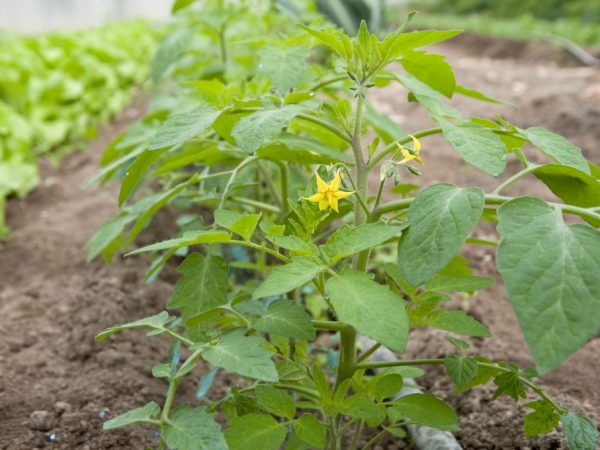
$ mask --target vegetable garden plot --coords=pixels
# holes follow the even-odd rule
[[[6,238],[8,233],[4,217],[4,201],[9,196],[24,196],[38,184],[37,158],[42,154],[58,158],[81,146],[83,142],[96,135],[96,126],[112,118],[130,102],[134,88],[147,79],[148,63],[156,42],[156,32],[144,21],[132,21],[84,31],[55,33],[29,37],[0,34],[0,166],[0,239]]]
[[[163,407],[153,402],[106,422],[107,429],[139,422],[154,424],[161,429],[161,446],[172,448],[279,448],[283,443],[333,449],[341,446],[347,431],[355,437],[349,448],[355,448],[364,427],[383,428],[361,448],[370,448],[388,432],[403,437],[405,424],[416,423],[457,432],[457,417],[447,404],[427,393],[394,400],[403,383],[399,366],[443,364],[459,392],[494,380],[496,397],[526,398],[526,388],[539,396],[525,420],[525,434],[536,435],[561,426],[572,448],[594,448],[598,437],[594,423],[551,399],[536,382],[539,373],[551,372],[597,332],[599,325],[589,312],[597,310],[599,257],[597,167],[585,160],[579,149],[563,138],[541,127],[520,128],[501,119],[467,118],[443,100],[457,93],[497,104],[498,100],[458,83],[443,56],[419,50],[458,34],[450,31],[395,32],[380,40],[362,25],[354,40],[334,29],[310,26],[275,39],[273,32],[286,23],[285,16],[262,11],[216,7],[199,12],[184,8],[179,19],[190,34],[183,45],[181,25],[165,42],[155,61],[155,80],[169,73],[183,86],[178,102],[166,109],[158,107],[106,151],[104,179],[124,173],[119,199],[124,209],[90,240],[90,256],[108,259],[132,243],[154,214],[168,202],[182,209],[179,235],[129,252],[156,254],[147,278],[152,279],[173,254],[187,255],[178,270],[181,276],[166,307],[181,314],[179,318],[166,312],[104,331],[98,341],[120,331],[141,328],[173,337],[175,348],[188,347],[185,360],[172,359],[153,368],[153,375],[170,381]],[[443,359],[399,360],[390,364],[368,363],[368,357],[379,345],[404,353],[411,328],[432,327],[463,336],[490,337],[487,327],[462,311],[445,308],[449,292],[472,292],[490,285],[493,280],[467,274],[457,255],[463,243],[488,244],[468,237],[481,218],[499,222],[498,266],[538,370],[521,369],[515,364],[467,355],[468,342],[449,335],[456,352]],[[386,183],[402,186],[403,181],[419,175],[427,159],[427,136],[442,134],[467,163],[495,178],[503,173],[509,158],[519,161],[524,168],[491,191],[438,182],[415,195],[382,203]],[[389,83],[400,83],[428,112],[435,126],[407,135],[367,105],[367,91]],[[200,360],[250,380],[205,407],[173,406],[176,388]],[[550,203],[534,197],[511,198],[503,194],[508,186],[533,173],[565,203]],[[335,374],[329,374],[311,343],[319,331],[338,333],[341,345],[334,357]],[[227,266],[264,273],[264,281],[235,282]],[[251,249],[249,259],[224,260],[221,248],[232,245]],[[333,53],[333,63],[314,53],[314,63],[304,66],[314,39]],[[159,192],[138,196],[142,182],[155,178],[162,184]],[[379,344],[358,354],[356,333],[368,335]],[[214,210],[214,223],[205,225],[192,207],[203,206]],[[378,255],[397,247],[396,263],[378,264]],[[321,312],[310,316],[305,306],[309,296],[322,304]],[[369,171],[380,173],[379,189],[369,193]],[[583,183],[584,199],[572,194],[573,177]],[[378,136],[365,146],[361,135],[370,126]],[[214,416],[218,411],[229,421],[222,435]],[[564,215],[575,215],[590,224],[565,224]],[[550,162],[532,163],[534,148]],[[259,26],[271,22],[263,38],[257,37]],[[379,367],[388,368],[374,377],[367,370]],[[260,47],[258,64],[248,55]],[[397,60],[403,72],[386,69]],[[181,59],[164,59],[177,53]]]

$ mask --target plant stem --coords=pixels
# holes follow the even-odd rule
[[[361,137],[361,126],[362,112],[364,105],[364,96],[363,92],[359,90],[356,105],[354,128],[351,141],[353,155],[355,160],[356,180],[356,184],[357,194],[363,198],[367,198],[368,178],[368,170],[364,158]],[[365,223],[367,218],[365,212],[357,205],[355,209],[355,224],[360,225]]]
[[[283,255],[275,250],[269,248],[249,241],[235,240],[230,240],[222,243],[226,244],[239,245],[244,246],[258,250],[268,254],[275,257],[280,260],[288,264],[291,260],[287,257]]]
[[[334,321],[329,321],[313,320],[312,323],[315,328],[323,330],[336,331],[341,332],[347,325],[344,324],[340,322]]]
[[[357,363],[361,363],[361,362],[366,360],[367,359],[381,347],[383,345],[380,343],[376,343],[366,351],[357,358]]]
[[[444,364],[444,359],[417,359],[413,360],[386,361],[369,362],[357,364],[356,368],[365,370],[370,369],[384,368],[391,367],[409,366],[432,365],[439,365]]]
[[[270,173],[266,169],[260,161],[256,163],[260,173],[272,194],[275,201],[279,206],[280,210],[283,209],[283,201],[278,189],[275,185],[272,178]]]
[[[507,179],[495,188],[492,192],[492,194],[498,194],[507,187],[522,177],[536,170],[540,166],[536,164],[530,164],[523,169]]]
[[[369,161],[367,168],[370,170],[382,160],[386,156],[394,151],[398,150],[398,144],[403,145],[408,143],[412,141],[412,137],[406,136],[391,143],[387,146],[380,152],[374,156],[372,160]],[[441,133],[442,129],[438,127],[423,130],[415,133],[412,135],[417,139],[428,136]]]
[[[600,214],[594,212],[590,209],[581,207],[550,202],[545,202],[551,206],[560,209],[564,213],[580,216],[582,218],[587,218],[596,221],[600,221]],[[514,197],[509,197],[491,194],[486,194],[485,199],[486,205],[500,205],[514,199]]]
[[[533,383],[529,380],[523,376],[519,376],[521,382],[527,386],[533,391],[537,394],[543,399],[550,403],[557,412],[562,415],[565,411],[565,409],[561,407],[552,400],[545,392],[541,387]],[[499,366],[495,364],[491,364],[477,361],[477,363],[479,366],[493,369],[501,371],[505,373],[510,372],[513,370]]]
[[[316,391],[300,386],[291,385],[287,384],[275,384],[275,387],[279,389],[293,391],[304,395],[314,400],[319,400],[319,395]]]
[[[586,208],[550,202],[545,202],[549,205],[558,208],[564,213],[575,215],[597,221],[600,221],[600,214],[593,211],[593,208]],[[378,207],[372,214],[371,220],[377,220],[381,215],[399,210],[408,208],[415,198],[407,198],[387,203]],[[501,205],[511,200],[515,200],[515,197],[511,197],[492,194],[485,194],[485,205]]]
[[[309,122],[316,124],[327,130],[331,132],[349,144],[351,144],[352,140],[350,136],[346,133],[335,126],[335,125],[310,114],[301,113],[294,116],[297,118]],[[258,107],[246,107],[242,108],[228,109],[229,114],[251,113],[258,112],[264,110],[264,108]]]
[[[353,135],[352,136],[352,149],[355,161],[357,197],[366,199],[368,195],[368,181],[369,169],[365,161],[362,145],[361,136],[361,128],[362,114],[364,106],[364,92],[362,86],[359,86],[357,97]],[[354,269],[358,271],[366,271],[370,250],[365,250],[356,255],[353,262]],[[369,213],[364,211],[363,206],[357,203],[355,207],[355,225],[361,225],[366,223],[369,217]]]
[[[156,327],[164,332],[182,343],[186,344],[186,345],[191,347],[196,343],[192,341],[167,328],[165,327]]]
[[[358,441],[361,435],[364,424],[364,420],[360,420],[356,427],[354,431],[354,435],[351,443],[350,450],[355,450],[357,449]]]
[[[373,369],[391,367],[430,365],[443,365],[445,361],[444,359],[416,359],[414,360],[384,361],[361,363],[356,365],[356,369]],[[521,375],[519,375],[521,382],[527,386],[544,400],[548,401],[559,414],[563,414],[565,409],[560,406],[549,397],[542,388]],[[493,363],[487,363],[476,361],[479,366],[497,370],[504,373],[512,372],[512,370]]]
[[[301,113],[296,116],[296,118],[316,124],[328,130],[343,140],[352,145],[352,140],[349,136],[334,125],[317,117],[307,114]]]
[[[379,205],[381,201],[382,195],[386,180],[386,178],[383,178],[380,182],[377,194],[373,208],[373,211],[376,210]]]
[[[388,431],[384,429],[377,434],[371,439],[366,443],[362,450],[367,450],[372,447],[375,443],[385,436],[386,432]]]
[[[180,380],[175,378],[170,380],[169,389],[168,387],[167,397],[164,404],[161,415],[160,420],[161,428],[169,420],[169,416],[174,399],[177,388]]]
[[[259,158],[256,156],[249,156],[240,162],[233,170],[231,174],[223,192],[221,200],[219,204],[219,209],[222,209],[225,203],[227,196],[229,190],[235,179],[241,170],[245,167],[253,162]]]
[[[336,377],[336,387],[340,385],[343,381],[352,377],[356,370],[356,331],[351,325],[341,324],[345,326],[340,332],[340,345],[338,365]]]
[[[342,167],[345,172],[348,176],[348,178],[356,194],[355,193],[356,198],[358,201],[363,210],[366,214],[369,214],[369,209],[367,204],[365,200],[358,192],[357,184],[355,182],[349,170],[345,164],[343,164]]]
[[[308,88],[308,91],[316,91],[324,87],[337,82],[347,80],[349,76],[345,75],[343,75],[334,78],[322,81],[319,83],[313,86]]]
[[[226,27],[222,26],[220,30],[219,35],[221,59],[224,64],[228,63],[228,58],[226,44]]]
[[[289,197],[288,178],[288,170],[286,165],[280,161],[275,161],[275,164],[279,167],[280,171],[281,193],[282,202],[281,207],[282,208],[281,212],[282,220],[288,212],[288,201]]]
[[[230,199],[235,202],[236,202],[268,211],[275,213],[278,213],[282,210],[276,206],[248,198],[234,196]]]
[[[337,437],[338,439],[342,438],[344,434],[348,431],[348,429],[352,427],[359,419],[355,418],[352,418],[338,430]]]

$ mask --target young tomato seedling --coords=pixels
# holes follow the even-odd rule
[[[467,118],[444,100],[458,94],[493,103],[499,101],[459,84],[444,56],[423,50],[432,44],[452,38],[458,31],[404,31],[408,23],[380,39],[362,23],[354,39],[326,24],[310,10],[294,15],[267,2],[264,8],[205,2],[201,10],[178,1],[178,13],[153,63],[154,81],[172,92],[170,99],[155,103],[145,117],[109,146],[103,158],[102,181],[123,177],[119,197],[122,211],[99,230],[89,242],[90,259],[102,254],[106,260],[134,244],[138,235],[165,204],[178,212],[176,237],[129,251],[154,256],[147,278],[151,282],[171,258],[184,258],[177,269],[180,276],[162,313],[107,330],[96,337],[100,341],[119,331],[141,328],[174,340],[169,360],[154,366],[152,373],[169,384],[164,404],[151,403],[105,422],[105,429],[148,422],[159,427],[161,449],[372,449],[387,433],[404,438],[406,425],[418,424],[446,431],[459,431],[458,418],[450,406],[430,393],[400,395],[405,379],[432,365],[444,366],[459,395],[478,385],[494,382],[497,396],[527,399],[524,432],[530,437],[561,427],[572,449],[595,449],[598,435],[592,420],[551,399],[536,380],[562,363],[600,329],[600,235],[594,227],[600,226],[598,168],[584,159],[580,150],[560,136],[539,127],[522,129],[501,119]],[[455,350],[441,359],[404,359],[411,331],[422,326],[466,337],[490,337],[488,327],[462,310],[447,307],[453,292],[465,298],[493,284],[493,279],[474,275],[459,251],[464,244],[497,246],[497,266],[537,368],[533,370],[472,354],[467,341],[448,335]],[[499,178],[512,158],[524,167],[491,190],[440,183],[422,188],[412,183],[437,157],[427,143],[430,135],[442,135],[469,166]],[[368,102],[370,91],[396,83],[431,116],[432,127],[406,133]],[[545,184],[563,202],[554,204],[531,196],[512,198],[503,190],[527,175]],[[205,371],[198,388],[199,405],[174,405],[176,390],[185,377],[195,376],[197,365]],[[239,375],[239,382],[218,399],[207,393],[218,371]],[[482,219],[497,224],[500,243],[472,238],[472,232]],[[395,361],[375,361],[370,358],[382,345],[399,355]],[[528,156],[539,150],[547,163],[530,163]],[[376,342],[371,348],[358,348],[360,335]],[[312,25],[293,26],[308,16]]]

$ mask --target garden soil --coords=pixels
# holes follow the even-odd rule
[[[161,337],[145,338],[141,332],[127,332],[96,344],[93,336],[106,327],[154,314],[163,307],[176,277],[170,266],[153,285],[144,285],[143,277],[149,262],[140,256],[119,260],[109,267],[98,261],[86,264],[84,244],[97,228],[116,211],[116,186],[101,190],[94,187],[82,192],[81,186],[97,172],[99,156],[105,144],[141,113],[134,107],[105,129],[87,152],[68,156],[58,168],[44,164],[42,184],[25,200],[9,201],[8,218],[13,235],[0,251],[0,450],[62,449],[139,449],[158,446],[155,430],[144,426],[104,432],[100,429],[103,420],[153,400],[160,403],[167,387],[163,381],[151,378],[151,367],[165,358],[169,343]],[[463,112],[486,117],[498,114],[523,127],[541,125],[569,137],[596,165],[600,163],[600,70],[569,64],[555,50],[506,41],[469,38],[438,46],[454,66],[460,83],[514,103],[515,107],[483,104],[467,99],[452,100]],[[566,448],[560,436],[554,433],[537,439],[523,439],[521,429],[524,410],[505,398],[492,402],[493,386],[481,387],[459,397],[454,395],[446,375],[438,367],[418,382],[452,404],[459,412],[461,429],[457,436],[465,449],[549,449]],[[474,352],[480,352],[492,359],[511,360],[524,367],[533,365],[500,279],[494,287],[479,293],[469,302],[469,311],[493,330],[493,339],[472,340]],[[541,384],[559,401],[600,421],[600,339],[596,336],[561,367],[543,378]],[[423,139],[425,166],[420,184],[447,180],[464,186],[494,187],[498,181],[467,167],[439,136]],[[388,87],[369,98],[408,131],[429,126],[430,122],[418,106],[406,103],[406,94],[396,87]],[[408,352],[408,357],[442,357],[452,351],[441,333],[423,329],[414,332]],[[496,277],[493,249],[469,247],[465,250],[478,274]],[[552,195],[536,181],[525,179],[506,192],[513,195],[534,193],[552,200]],[[161,223],[160,218],[141,239],[149,242],[168,234],[168,213]],[[191,380],[181,386],[180,400],[194,402],[194,385]],[[407,447],[391,437],[374,448],[391,450]],[[235,379],[222,377],[215,384],[215,394],[223,393]],[[477,237],[494,238],[493,228],[484,226],[477,230]],[[517,171],[517,165],[509,165],[509,172]],[[204,368],[196,369],[199,377]]]

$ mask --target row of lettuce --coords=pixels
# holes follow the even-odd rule
[[[23,197],[39,183],[37,159],[41,154],[59,157],[81,146],[82,142],[95,136],[97,125],[112,118],[130,102],[135,87],[148,77],[148,62],[155,48],[158,34],[146,21],[127,21],[89,30],[62,32],[32,36],[23,36],[6,33],[0,34],[0,142],[0,239],[5,239],[8,233],[4,209],[6,198],[16,195]]]

